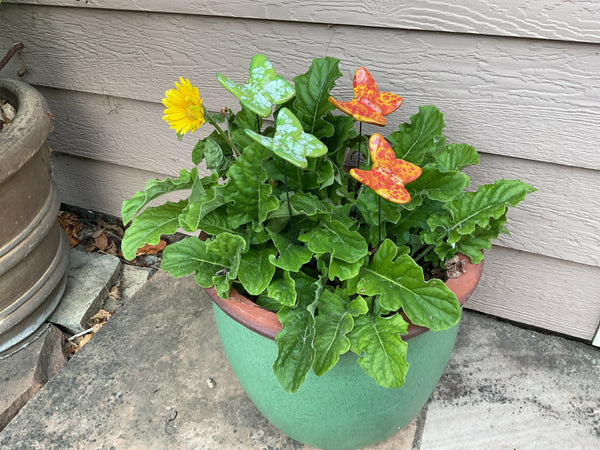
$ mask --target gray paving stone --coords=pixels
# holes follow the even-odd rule
[[[54,313],[50,316],[49,321],[65,329],[74,334],[78,333],[88,328],[88,319],[101,308],[104,300],[119,276],[121,263],[117,257],[110,255],[95,253],[89,253],[72,249],[70,255],[70,262],[67,277],[67,285],[62,300]]]
[[[421,450],[478,448],[493,449],[600,449],[600,350],[589,345],[525,329],[485,316],[467,311],[464,316],[453,357],[438,387],[429,403],[423,432]]]
[[[156,269],[135,266],[124,264],[122,267],[120,279],[120,296],[122,301],[125,302],[132,298],[156,271]]]
[[[63,350],[64,336],[59,329],[49,324],[45,324],[35,335],[31,337],[31,342],[25,347],[11,355],[0,359],[0,431],[4,428],[30,399],[35,395],[46,382],[50,379],[68,362]]]

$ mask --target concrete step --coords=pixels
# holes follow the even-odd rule
[[[123,266],[117,257],[95,253],[89,253],[72,249],[70,253],[70,259],[65,292],[58,308],[44,325],[33,335],[14,349],[10,349],[0,355],[0,431],[4,428],[22,408],[67,362],[63,347],[66,338],[64,332],[68,337],[88,328],[88,319],[104,307],[113,310],[129,300],[145,284],[149,277],[156,270],[131,266]],[[120,296],[116,300],[108,298],[109,290],[116,284],[120,284]]]

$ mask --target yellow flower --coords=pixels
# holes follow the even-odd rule
[[[180,134],[184,134],[188,132],[193,132],[205,122],[204,117],[204,108],[197,87],[191,85],[190,80],[180,77],[180,83],[175,83],[176,89],[170,89],[164,93],[166,98],[162,99],[162,103],[166,106],[164,113],[163,120],[169,123],[170,127]]]

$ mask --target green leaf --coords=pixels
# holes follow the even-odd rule
[[[212,280],[213,275],[226,267],[227,263],[226,259],[214,254],[209,254],[206,248],[207,243],[195,237],[189,237],[169,245],[163,250],[163,258],[161,264],[161,268],[169,273],[176,278],[183,277],[198,272],[196,280],[201,287],[210,287],[213,285]]]
[[[335,171],[334,166],[331,160],[324,158],[312,160],[315,161],[314,168],[309,169],[317,174],[317,181],[319,189],[323,189],[333,184],[335,180]]]
[[[275,272],[275,266],[271,264],[269,258],[277,252],[273,247],[260,246],[256,247],[252,247],[245,253],[241,254],[240,269],[238,276],[239,280],[250,295],[259,295],[265,290],[270,283]]]
[[[269,150],[256,146],[251,146],[246,148],[244,152],[230,168],[227,174],[229,179],[224,189],[224,201],[233,203],[227,206],[228,219],[233,229],[252,221],[263,222],[270,211],[278,210],[279,201],[272,193],[272,186],[265,182],[267,175],[262,165],[262,160],[269,156]]]
[[[233,232],[232,227],[229,221],[227,211],[227,207],[224,205],[217,208],[204,215],[198,222],[198,228],[210,235],[216,235],[223,232]],[[233,233],[237,235],[241,233]]]
[[[351,206],[348,202],[346,205],[334,205],[330,203],[329,199],[322,200],[315,195],[309,193],[297,192],[289,198],[293,214],[308,217],[312,220],[320,219],[328,223],[334,220],[341,222],[347,229],[354,225],[353,219],[349,217],[348,212]]]
[[[496,239],[500,233],[510,234],[504,225],[506,222],[506,214],[497,219],[491,219],[487,229],[477,226],[473,232],[468,235],[463,236],[455,243],[443,242],[435,246],[434,251],[438,258],[442,261],[450,259],[457,253],[462,253],[470,257],[473,263],[477,264],[483,260],[484,256],[482,250],[488,250],[492,247],[491,240]]]
[[[368,247],[366,242],[362,236],[356,231],[351,231],[340,222],[336,220],[332,220],[329,224],[322,220],[318,227],[307,233],[303,234],[298,237],[299,240],[307,243],[307,247],[314,253],[329,253],[334,257],[345,262],[354,263],[362,259],[368,252]]]
[[[313,363],[313,370],[317,376],[321,376],[333,367],[338,361],[340,355],[346,353],[350,348],[350,341],[346,334],[351,331],[354,325],[354,320],[350,311],[350,307],[351,301],[345,292],[337,288],[335,292],[324,290],[321,295],[318,306],[318,314],[315,319],[315,337],[314,341],[315,355]],[[356,304],[352,304],[352,310],[360,310],[365,309]],[[365,308],[367,303],[361,298]]]
[[[313,346],[315,319],[315,309],[322,291],[322,282],[318,280],[313,280],[304,275],[299,274],[295,281],[298,294],[298,304],[293,308],[284,306],[277,314],[278,318],[282,324],[282,329],[276,337],[276,343],[278,347],[278,356],[273,365],[273,370],[281,386],[289,393],[297,392],[304,381],[312,365],[315,351]]]
[[[461,313],[460,306],[453,292],[439,279],[424,280],[422,268],[408,255],[404,254],[397,257],[398,249],[394,243],[387,238],[382,244],[369,265],[362,268],[358,277],[349,282],[349,291],[370,296],[379,295],[380,305],[388,311],[396,311],[401,308],[413,323],[427,327],[434,331],[445,330],[458,323]]]
[[[509,180],[501,179],[492,184],[480,185],[476,192],[464,192],[451,202],[444,204],[444,208],[448,213],[439,213],[429,218],[428,223],[431,231],[423,234],[424,241],[429,244],[439,245],[444,240],[451,244],[457,242],[464,236],[473,233],[477,225],[484,229],[489,226],[492,219],[499,219],[506,213],[508,206],[515,206],[524,199],[527,193],[533,192],[537,189],[519,180]]]
[[[240,86],[221,74],[217,74],[218,81],[231,93],[240,100],[241,104],[260,116],[265,117],[270,116],[273,105],[284,103],[294,96],[294,87],[282,77],[276,74],[271,63],[261,54],[256,54],[251,61],[250,70],[250,77],[244,86]]]
[[[169,202],[156,207],[148,207],[138,216],[135,219],[127,229],[122,242],[122,251],[125,259],[134,259],[137,249],[147,244],[154,245],[158,244],[162,235],[176,233],[178,226],[178,216],[188,203],[185,199],[177,203]]]
[[[267,289],[267,293],[269,297],[276,300],[281,304],[287,306],[293,306],[296,304],[297,294],[295,290],[295,282],[288,271],[282,271],[282,277],[272,280]]]
[[[446,146],[445,150],[434,155],[440,169],[445,172],[451,172],[459,170],[472,165],[479,165],[479,157],[477,151],[472,147],[466,144],[454,144],[454,143]]]
[[[310,261],[313,256],[313,252],[306,247],[295,244],[292,240],[278,233],[269,231],[272,240],[279,253],[279,257],[277,258],[273,255],[269,255],[269,261],[274,265],[286,271],[298,272],[302,266]]]
[[[229,261],[228,270],[229,268],[228,274],[233,279],[237,278],[241,258],[241,254],[244,250],[246,246],[246,242],[241,236],[229,233],[220,233],[212,239],[207,241],[206,247],[208,251]]]
[[[241,253],[246,246],[245,240],[240,236],[229,233],[222,233],[207,242],[206,249],[209,254],[217,255],[227,261],[227,265],[221,270],[215,273],[212,279],[213,284],[219,296],[224,299],[228,298],[232,283],[237,278],[241,259]]]
[[[368,224],[369,224],[378,226],[380,217],[382,222],[396,223],[400,219],[401,213],[404,207],[383,198],[379,201],[380,197],[373,189],[360,189],[357,201],[357,205],[360,210],[363,217]],[[381,209],[378,207],[381,203]]]
[[[343,165],[351,133],[353,130],[354,120],[351,116],[345,115],[328,115],[326,120],[334,126],[335,131],[331,136],[321,138],[322,142],[327,146],[330,156],[340,167]]]
[[[294,165],[301,168],[305,168],[309,165],[306,157],[318,157],[327,153],[327,147],[311,134],[304,132],[300,123],[293,113],[286,108],[282,108],[279,112],[276,121],[276,132],[274,138],[267,137],[248,129],[247,128],[246,133],[249,137],[263,146],[270,149],[280,157]]]
[[[229,155],[231,153],[229,150],[229,145],[225,139],[215,130],[207,137],[199,140],[193,148],[191,157],[194,164],[199,165],[206,156],[207,151],[207,147],[208,147],[214,144],[218,145],[222,149],[227,149]]]
[[[206,166],[212,173],[221,174],[225,174],[232,163],[232,159],[226,157],[221,147],[217,141],[207,137],[204,153],[206,160]]]
[[[438,147],[442,145],[445,140],[442,133],[445,124],[443,120],[443,114],[434,106],[421,106],[418,113],[412,116],[410,124],[404,123],[399,126],[399,131],[393,132],[388,136],[387,140],[394,149],[397,158],[402,159],[417,165],[421,164],[426,153],[434,153]]]
[[[218,294],[221,298],[228,298],[230,288],[239,268],[241,251],[245,246],[245,242],[241,237],[224,232],[212,241],[206,242],[194,237],[190,237],[169,245],[164,249],[161,268],[175,277],[182,277],[195,273],[195,280],[200,286],[205,288],[215,286]]]
[[[349,263],[345,261],[332,257],[330,263],[328,272],[328,276],[329,280],[333,281],[336,276],[341,281],[347,280],[357,276],[363,264],[364,264],[363,259],[353,263]]]
[[[167,193],[179,190],[187,189],[191,189],[198,178],[198,172],[196,167],[189,171],[182,169],[178,178],[174,180],[169,177],[164,180],[152,179],[147,182],[144,190],[136,192],[131,199],[123,201],[121,213],[123,223],[127,224],[147,203],[156,198]]]
[[[359,315],[355,320],[354,328],[349,335],[352,351],[359,355],[358,362],[365,370],[379,385],[390,388],[398,388],[403,386],[409,366],[406,360],[407,343],[402,340],[400,335],[407,332],[408,325],[398,313],[388,318],[383,318],[377,315]]]
[[[412,198],[410,203],[406,205],[406,209],[410,210],[420,205],[425,198],[446,202],[451,200],[458,196],[469,184],[470,180],[468,176],[460,171],[444,172],[430,165],[427,165],[422,168],[422,173],[420,177],[406,186]]]
[[[429,217],[441,211],[442,211],[442,202],[432,200],[425,198],[419,207],[409,211],[405,210],[397,224],[388,229],[388,235],[392,235],[396,237],[396,245],[403,245],[409,242],[410,234],[411,229],[417,231],[428,229],[427,221]]]
[[[335,85],[336,80],[343,75],[338,69],[339,60],[335,58],[326,57],[314,59],[310,68],[306,74],[300,75],[294,78],[296,89],[296,98],[294,102],[294,110],[305,131],[319,138],[332,136],[335,132],[333,125],[324,118],[334,107],[329,104],[328,100],[329,92]]]
[[[196,201],[192,201],[192,197],[190,197],[190,201],[187,207],[182,212],[179,218],[179,224],[187,232],[192,233],[198,229],[200,221],[208,214],[223,205],[224,205],[223,187],[221,184],[208,189],[202,197]]]

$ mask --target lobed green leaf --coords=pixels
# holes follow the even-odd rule
[[[270,257],[274,257],[276,250],[275,248],[262,245],[256,247],[252,247],[245,253],[241,254],[240,269],[238,275],[239,280],[250,295],[259,295],[269,286],[275,272],[275,266],[270,261]]]
[[[364,238],[356,231],[350,231],[347,227],[337,220],[332,220],[331,222],[321,221],[320,225],[312,230],[299,236],[298,240],[306,243],[308,248],[314,253],[329,253],[335,258],[350,263],[354,263],[362,259],[368,252],[368,247]]]
[[[159,206],[146,208],[131,224],[125,232],[122,242],[122,252],[125,259],[133,259],[136,255],[137,249],[147,244],[154,245],[158,244],[162,235],[176,233],[178,226],[178,217],[187,204],[187,200],[182,200],[177,203],[169,202]]]
[[[170,192],[186,189],[191,189],[193,185],[199,181],[197,168],[193,168],[190,172],[185,169],[182,169],[178,178],[174,180],[169,177],[163,180],[156,179],[152,179],[147,182],[144,190],[136,192],[131,199],[127,199],[123,201],[121,212],[123,223],[127,224],[147,203],[156,198]],[[198,183],[200,187],[203,183]]]
[[[443,205],[447,213],[438,213],[428,219],[428,224],[431,231],[424,232],[422,236],[425,242],[429,244],[438,245],[445,241],[451,244],[456,243],[464,236],[473,233],[477,227],[487,229],[493,219],[499,219],[506,214],[508,206],[515,206],[524,199],[526,194],[535,191],[533,187],[519,180],[509,180],[501,179],[492,184],[482,185],[474,192],[464,192],[452,201]]]
[[[409,366],[406,360],[407,343],[402,340],[401,335],[407,332],[408,325],[399,314],[384,318],[377,315],[359,315],[354,321],[354,327],[349,335],[352,351],[359,355],[358,364],[365,369],[366,373],[373,378],[381,386],[392,388],[398,388],[403,386]]]
[[[244,152],[230,168],[227,174],[229,179],[223,191],[225,201],[232,203],[227,206],[228,220],[233,229],[251,221],[263,222],[270,211],[278,210],[279,201],[272,193],[272,186],[265,182],[267,175],[261,161],[269,156],[270,151],[264,147],[252,146],[246,148]]]
[[[444,144],[445,140],[442,133],[445,124],[443,120],[443,114],[434,106],[419,106],[419,113],[410,117],[411,124],[404,123],[399,125],[399,131],[393,132],[388,136],[387,140],[393,148],[397,158],[419,165],[427,153],[434,153]]]
[[[322,280],[314,280],[307,276],[299,274],[295,280],[298,297],[298,304],[294,307],[284,307],[279,310],[277,315],[282,325],[282,329],[275,338],[278,349],[278,356],[273,365],[274,372],[281,386],[289,393],[297,392],[304,381],[313,363],[315,352],[313,345],[315,330],[315,309],[322,291]]]
[[[287,271],[298,272],[302,266],[310,261],[314,253],[304,246],[298,245],[290,239],[281,234],[269,231],[272,240],[279,253],[279,257],[277,259],[274,254],[269,256],[269,261],[275,266]]]
[[[189,237],[167,246],[163,252],[163,259],[160,267],[175,277],[182,277],[194,273],[196,282],[202,287],[214,287],[221,298],[228,298],[231,285],[237,274],[240,263],[241,252],[245,247],[245,241],[241,237],[224,232],[212,241],[205,242],[195,237]]]
[[[453,292],[439,279],[424,281],[423,270],[408,254],[397,255],[398,249],[394,243],[387,238],[380,246],[369,265],[361,269],[359,276],[349,282],[348,289],[362,295],[379,296],[380,305],[388,311],[396,311],[402,309],[411,321],[416,324],[427,327],[434,331],[445,330],[458,323],[461,313],[460,306]]]
[[[329,92],[335,85],[336,80],[343,75],[338,68],[339,60],[335,58],[326,57],[314,59],[310,68],[306,74],[300,75],[294,78],[296,93],[296,98],[293,105],[295,113],[303,127],[304,131],[313,135],[317,138],[329,137],[333,135],[335,130],[332,124],[325,119],[328,112],[335,108],[329,104],[328,97]]]
[[[461,170],[466,167],[479,164],[479,156],[476,150],[472,147],[466,144],[459,144],[453,143],[446,146],[445,150],[435,154],[434,157],[440,170],[447,172],[451,172]]]
[[[315,319],[315,337],[314,341],[315,355],[313,363],[313,370],[317,376],[321,376],[333,367],[339,361],[339,356],[347,352],[350,348],[350,341],[346,334],[351,331],[354,325],[354,320],[350,310],[365,310],[361,306],[355,303],[351,306],[351,301],[347,294],[339,288],[334,292],[325,289],[320,296],[318,307],[318,314]],[[366,308],[366,303],[361,297],[360,299]]]

